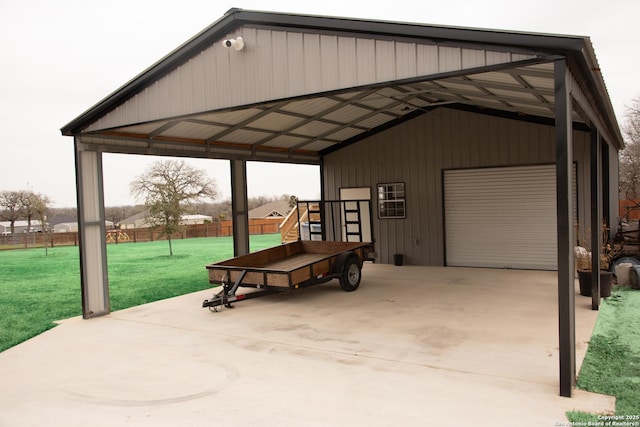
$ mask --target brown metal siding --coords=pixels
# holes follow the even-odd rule
[[[444,169],[513,165],[547,164],[555,162],[554,127],[442,108],[324,157],[325,198],[337,198],[341,187],[371,187],[374,198],[377,193],[376,184],[384,182],[406,182],[406,219],[378,219],[374,213],[374,235],[380,263],[392,263],[393,253],[404,253],[406,263],[420,265],[444,265],[444,257],[442,173]],[[574,158],[578,163],[578,203],[589,200],[589,171],[584,159],[588,152],[588,134],[574,131]],[[588,209],[579,209],[579,222],[588,221]],[[372,208],[377,211],[377,202],[373,199]]]
[[[248,27],[244,27],[224,38],[244,37],[245,49],[239,52],[222,46],[219,40],[122,104],[90,126],[89,131],[211,110],[215,110],[266,101],[413,77],[522,59],[523,55],[432,45],[424,45],[402,41],[380,40],[331,34],[317,34]]]

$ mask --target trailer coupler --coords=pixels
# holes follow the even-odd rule
[[[236,291],[241,285],[247,272],[248,271],[244,270],[234,284],[228,272],[222,280],[222,290],[216,294],[214,296],[211,300],[205,300],[203,303],[203,307],[208,307],[214,311],[217,311],[216,307],[223,305],[228,308],[232,308],[231,303],[243,299],[236,295]]]
[[[249,292],[245,294],[233,295],[229,295],[219,294],[215,295],[210,299],[204,301],[201,307],[209,307],[213,311],[218,311],[216,307],[223,306],[223,305],[228,308],[233,308],[232,303],[238,302],[272,294],[281,292],[281,291],[270,289],[264,289],[253,292]]]
[[[254,292],[250,292],[243,294],[236,295],[236,292],[240,286],[254,288],[260,288],[259,286],[251,285],[241,285],[247,271],[245,269],[235,283],[231,282],[230,276],[226,275],[227,279],[222,281],[222,290],[216,294],[210,299],[204,300],[202,307],[208,307],[212,311],[217,311],[217,307],[222,306],[229,308],[233,308],[232,303],[259,297],[280,292],[280,290],[275,290],[271,288],[261,289]]]

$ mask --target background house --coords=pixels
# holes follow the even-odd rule
[[[55,224],[53,228],[54,232],[58,233],[65,232],[77,232],[78,230],[78,223],[76,222],[62,222],[64,223]]]
[[[78,221],[74,222],[64,222],[56,224],[53,227],[54,232],[58,233],[61,232],[78,232]],[[108,230],[114,227],[113,221],[106,220],[105,225]]]
[[[181,224],[184,225],[189,225],[200,224],[211,223],[213,219],[212,216],[205,215],[199,214],[191,214],[189,215],[182,215]]]
[[[120,229],[128,229],[147,228],[151,226],[148,221],[148,211],[144,211],[127,218],[119,222]],[[185,225],[202,224],[213,221],[211,216],[197,214],[191,215],[183,215],[182,217],[181,224]]]
[[[14,233],[18,234],[30,231],[33,232],[42,232],[42,225],[40,221],[34,220],[31,221],[31,228],[29,228],[28,220],[18,220],[14,222]],[[0,221],[0,232],[3,234],[9,234],[11,231],[11,225],[10,221]],[[45,227],[49,227],[49,223],[45,223]]]
[[[10,223],[3,221],[4,222],[0,222],[0,235],[7,235],[11,233]]]
[[[248,216],[251,219],[279,217],[284,218],[292,209],[288,201],[282,200],[277,200],[265,204],[255,208],[249,211]]]

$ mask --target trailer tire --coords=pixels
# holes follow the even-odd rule
[[[340,285],[342,289],[347,292],[351,292],[356,290],[359,286],[361,279],[361,266],[359,260],[356,256],[350,256],[346,261],[342,270],[342,273],[339,278]]]

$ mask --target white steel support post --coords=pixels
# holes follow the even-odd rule
[[[572,218],[572,165],[573,161],[572,144],[572,104],[569,86],[568,70],[566,59],[554,62],[555,100],[556,177],[557,193],[557,245],[558,267],[558,301],[559,323],[559,374],[560,396],[571,397],[576,375],[575,334],[575,277],[573,253],[574,240]]]
[[[591,230],[591,254],[601,254],[602,245],[602,210],[602,170],[601,145],[599,133],[596,129],[591,129],[590,136],[590,183],[591,205],[591,222],[590,226]],[[598,310],[600,301],[600,256],[592,256],[591,274],[592,284],[592,310]]]
[[[231,160],[230,164],[231,176],[232,208],[234,254],[236,256],[244,255],[249,253],[249,233],[247,183],[246,166],[246,161],[240,160]]]
[[[109,287],[108,283],[104,210],[102,163],[102,156],[100,152],[92,151],[85,151],[82,143],[76,138],[75,145],[76,179],[78,211],[78,221],[82,302],[83,318],[88,318],[108,314],[110,310]]]

